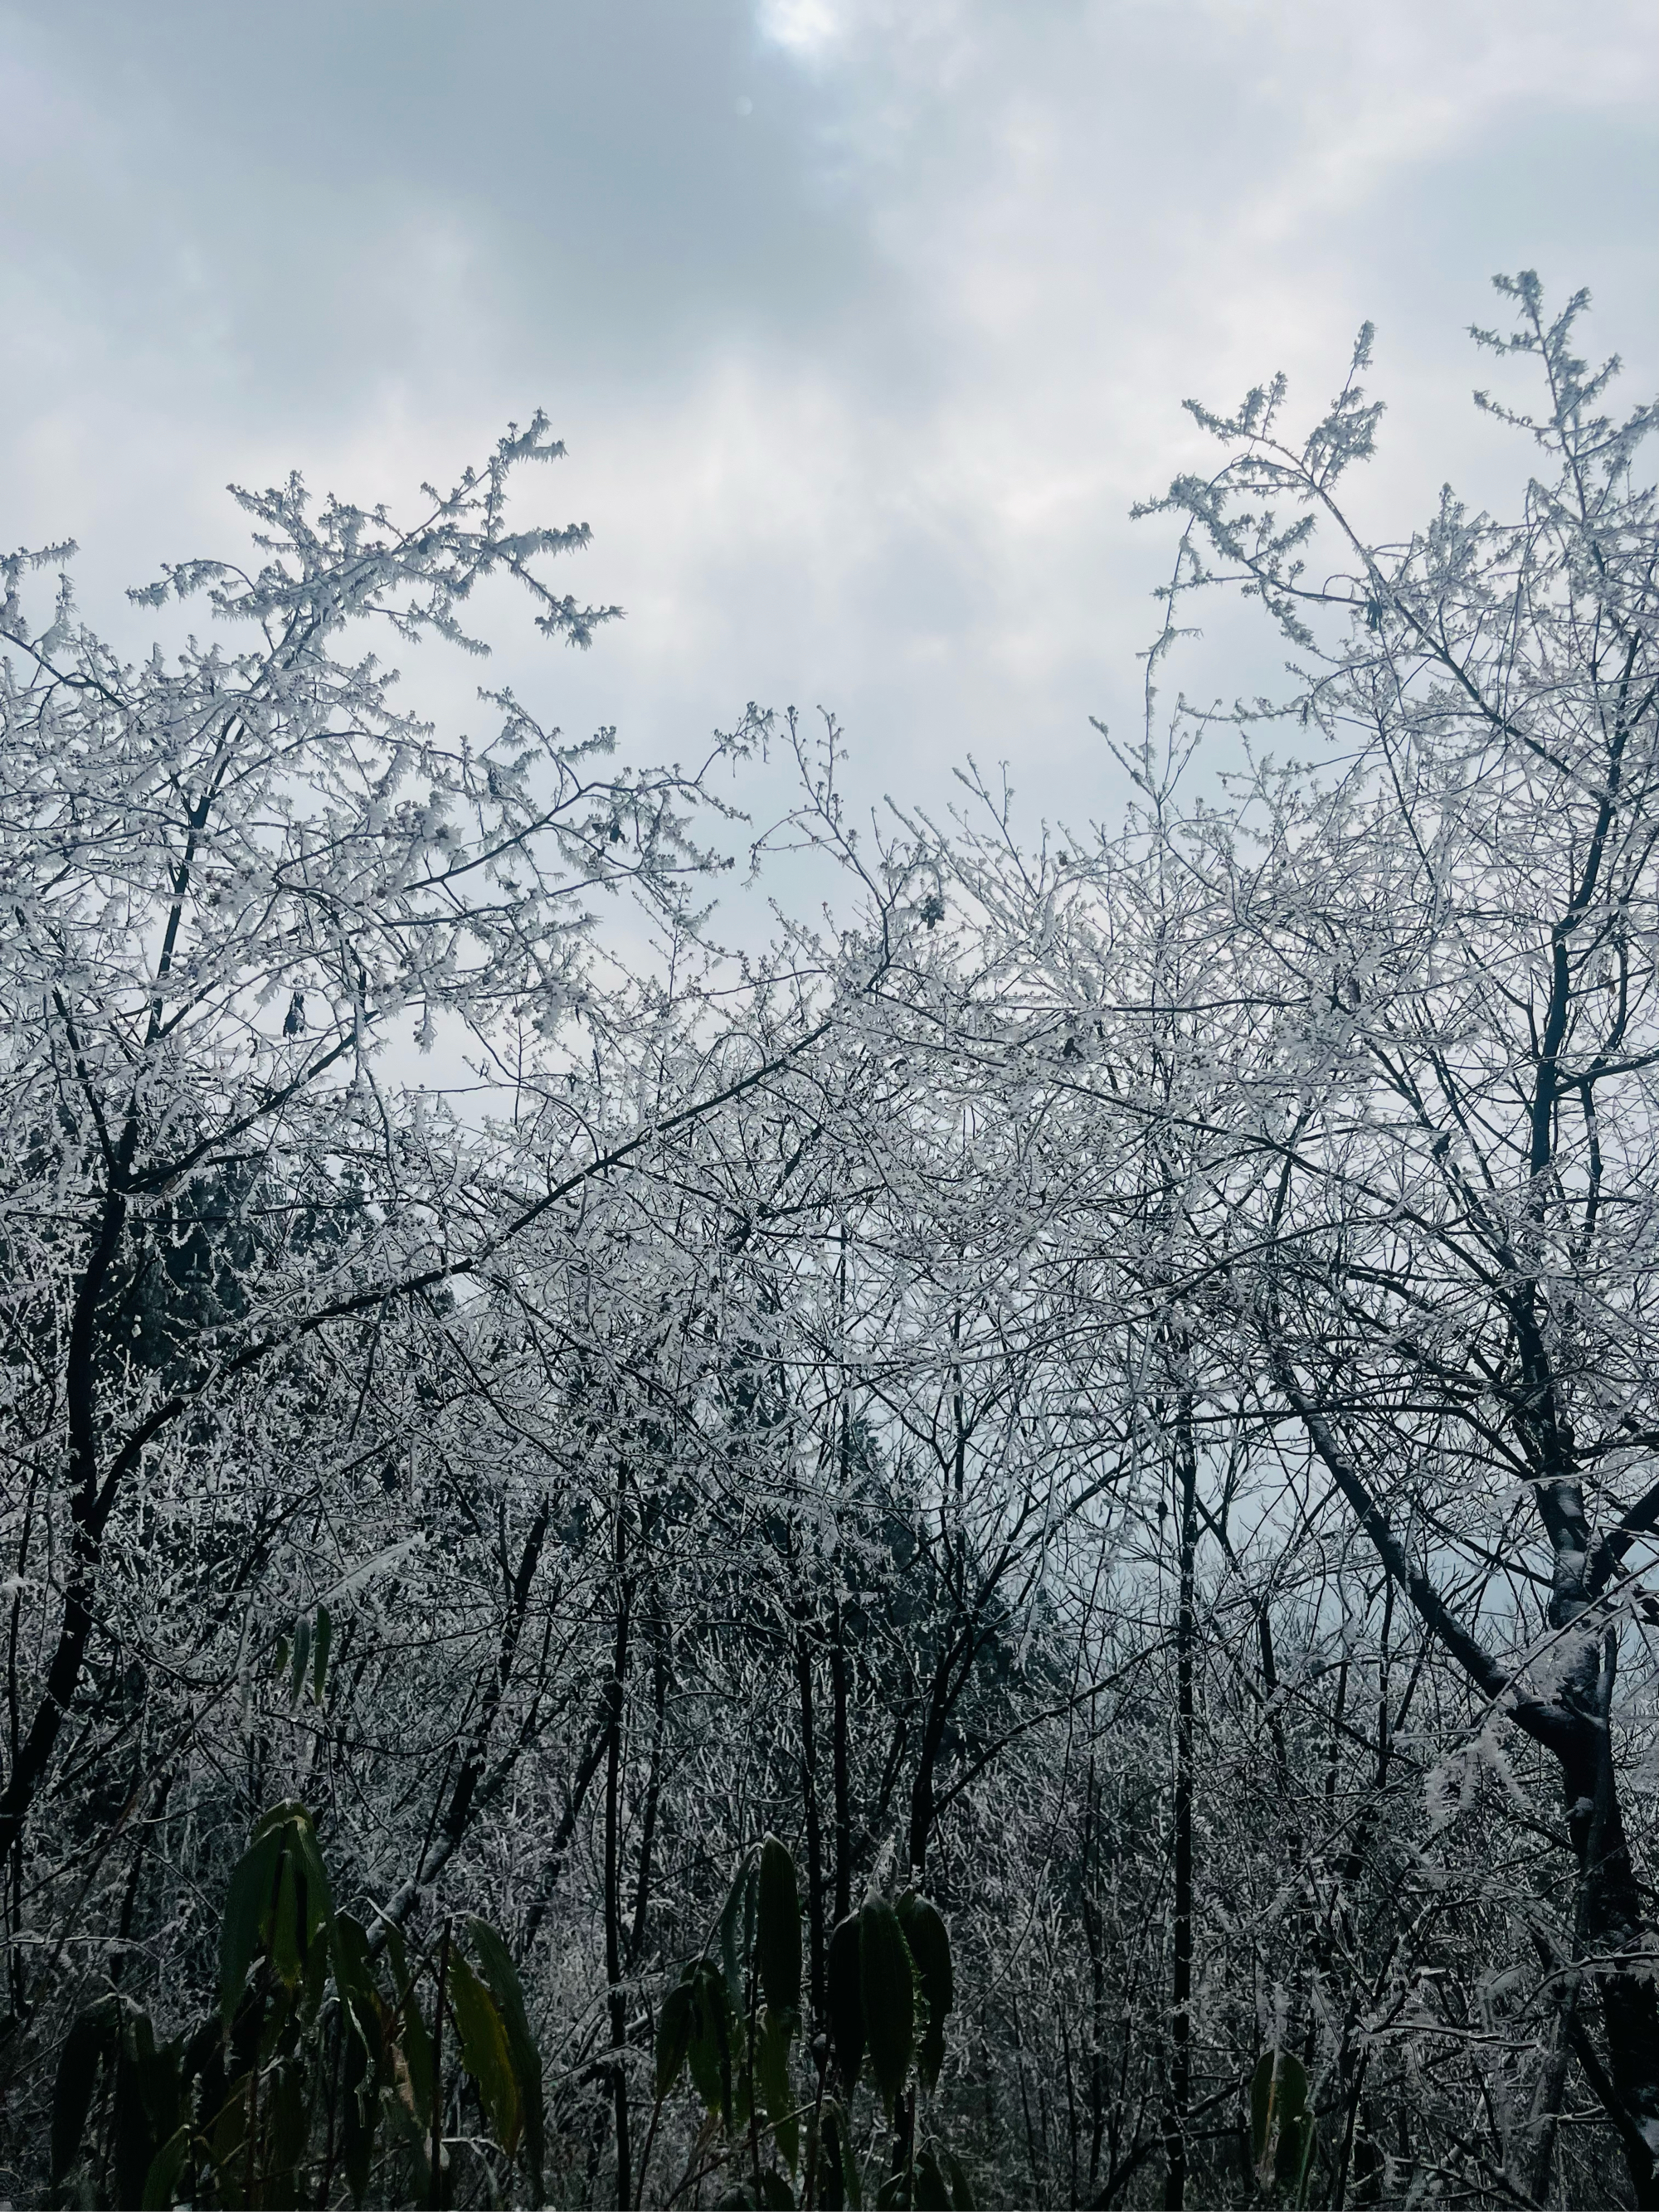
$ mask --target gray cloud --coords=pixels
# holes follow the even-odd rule
[[[848,723],[860,789],[921,792],[965,751],[1012,759],[1033,807],[1077,811],[1115,803],[1086,717],[1129,715],[1163,543],[1125,510],[1198,452],[1177,403],[1191,391],[1226,400],[1279,364],[1322,401],[1363,316],[1380,322],[1378,383],[1393,403],[1371,509],[1401,527],[1449,473],[1495,496],[1510,464],[1465,405],[1476,368],[1460,327],[1491,312],[1486,276],[1525,263],[1599,293],[1601,332],[1647,381],[1655,370],[1654,77],[1647,9],[1632,0],[1399,0],[1370,9],[1316,0],[585,0],[569,4],[125,5],[58,0],[3,10],[5,230],[0,247],[5,537],[76,532],[89,605],[165,558],[222,544],[236,530],[218,486],[298,465],[317,486],[384,497],[481,449],[505,418],[546,404],[573,457],[538,495],[596,527],[578,588],[629,608],[584,663],[513,649],[499,669],[569,726],[616,720],[631,751],[684,753],[750,697],[836,704]],[[1224,623],[1207,665],[1257,666],[1260,650]],[[426,672],[461,712],[474,671]]]

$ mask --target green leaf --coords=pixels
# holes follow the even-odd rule
[[[525,2145],[536,2203],[542,2203],[545,2195],[544,2178],[545,2127],[542,2063],[539,2048],[530,2030],[520,1980],[504,1940],[490,1924],[476,1917],[466,1923],[486,1981],[496,2002],[506,2029],[524,2117]]]
[[[944,2058],[944,2023],[954,2003],[953,1972],[948,1935],[942,1919],[930,1900],[911,1890],[900,1898],[896,1909],[907,1946],[915,1966],[927,2014],[918,2054],[918,2073],[930,2094],[936,2085]]]
[[[270,1919],[268,1953],[271,1966],[286,1988],[291,1990],[298,1985],[304,1963],[301,1873],[295,1854],[286,1848],[282,1853],[276,1884],[276,1900]]]
[[[695,2021],[687,2056],[697,2094],[711,2114],[718,2113],[728,2131],[733,2124],[734,2111],[732,2058],[739,2032],[721,1972],[711,1960],[699,1961],[690,1985],[694,1995]]]
[[[320,1705],[324,1700],[332,1632],[331,1618],[325,1605],[318,1607],[313,1666],[313,1694],[314,1702]]]
[[[917,2212],[951,2212],[951,2200],[938,2159],[931,2148],[924,2148],[915,2158],[914,2185],[911,2201]]]
[[[654,2094],[659,2103],[672,2093],[684,2069],[696,2022],[696,2002],[691,1982],[687,1978],[667,1991],[659,2012],[655,2036]]]
[[[125,2206],[137,2206],[143,2198],[148,2174],[158,2147],[158,2134],[151,2121],[146,2094],[146,2075],[155,2057],[153,2027],[147,2014],[130,2002],[120,2001],[120,2029],[116,2045],[112,2141],[116,2202]]]
[[[264,2201],[270,2205],[294,2205],[301,2202],[296,2179],[308,2142],[309,2123],[304,2066],[295,2059],[279,2065],[266,2082],[261,2100],[270,2125],[270,2162],[264,2179]]]
[[[243,2073],[232,2082],[208,2130],[210,2160],[222,2185],[220,2194],[226,2201],[234,2203],[240,2191],[240,2178],[245,2169],[249,2095],[252,2076]]]
[[[173,2204],[176,2185],[190,2147],[191,2130],[188,2123],[179,2127],[159,2148],[149,2166],[140,2200],[141,2212],[163,2212]]]
[[[760,2177],[760,2198],[763,2205],[769,2208],[777,2208],[779,2212],[793,2212],[794,2199],[793,2191],[782,2175],[770,2169],[763,2172]]]
[[[1286,2118],[1280,2136],[1276,2167],[1276,2178],[1280,2186],[1291,2192],[1293,2201],[1299,2203],[1316,2141],[1316,2125],[1311,2112],[1301,2112]]]
[[[856,2153],[849,2139],[846,2114],[836,2100],[825,2100],[823,2110],[824,2153],[820,2200],[825,2212],[842,2212],[842,2206],[850,2206],[854,2212],[862,2212],[861,2178]]]
[[[380,2051],[378,2033],[372,2050],[365,2032],[365,2014],[374,2017],[370,1993],[359,1990],[347,1999],[356,2027],[345,2037],[342,2076],[342,2151],[343,2168],[355,2204],[361,2204],[367,2190],[380,2114],[378,2087]],[[363,1932],[356,1922],[349,1923],[360,1937]],[[350,1917],[343,1915],[338,1924],[344,1924]]]
[[[186,2115],[181,2063],[185,2054],[184,2039],[178,2037],[160,2049],[155,2049],[149,2016],[138,2012],[135,2020],[132,2048],[139,2088],[152,2136],[158,2144],[172,2136]]]
[[[265,1940],[276,1869],[282,1852],[281,1833],[264,1825],[234,1870],[228,1888],[220,1943],[220,2000],[222,2014],[229,2022],[243,1991],[249,1966]]]
[[[975,2212],[975,2200],[968,2176],[959,2159],[953,2154],[947,2151],[942,2154],[942,2164],[950,2185],[953,2212]]]
[[[332,1921],[331,1934],[332,1967],[337,1990],[350,2014],[358,2033],[365,2041],[378,2040],[378,1995],[367,1932],[361,1922],[349,1913],[338,1913]]]
[[[778,2148],[793,2175],[799,2158],[799,2134],[796,2101],[790,2079],[788,2056],[794,2016],[774,2012],[769,2004],[762,2016],[757,2044],[757,2075],[764,2108],[772,2124]]]
[[[510,2157],[516,2150],[523,2120],[522,2108],[505,2025],[492,1995],[474,1973],[463,1952],[452,1946],[448,1963],[447,1988],[449,2000],[459,2033],[463,2064],[474,2082],[497,2142]]]
[[[431,2039],[422,2014],[401,1930],[388,1925],[387,1947],[392,1957],[396,1984],[398,2012],[401,2027],[400,2043],[413,2103],[415,2118],[418,2130],[428,2130],[432,2106],[434,2061]]]
[[[817,2141],[814,2148],[811,2131],[814,2123],[809,2122],[809,2187],[816,2183],[816,2201],[823,2212],[843,2212],[846,2199],[842,2169],[842,2155],[836,2109],[831,2100],[825,2100],[816,2122]]]
[[[56,2190],[83,2148],[83,2132],[94,2092],[96,2070],[100,2060],[107,2063],[112,2052],[119,2027],[118,2001],[112,1995],[99,1999],[82,2011],[72,2024],[60,2055],[53,2095],[51,2137],[51,2174]]]
[[[720,1954],[727,1994],[734,2012],[740,2013],[745,2009],[744,1980],[754,1912],[755,1867],[752,1851],[746,1853],[738,1867],[720,1916],[718,1932]]]
[[[777,2014],[799,2013],[801,1992],[801,1919],[794,1863],[789,1851],[775,1836],[768,1834],[762,1843],[758,1874],[758,1960],[762,1990],[768,2007]]]
[[[865,2028],[860,1984],[859,1916],[850,1915],[831,1932],[826,1952],[826,2002],[832,2045],[849,2096],[855,2087],[865,2050]]]
[[[313,1941],[332,1920],[333,1911],[331,1890],[312,1815],[305,1807],[298,1805],[292,1807],[288,1822],[291,1838],[290,1848],[295,1850],[306,1873],[308,1900],[307,1927],[307,1942]]]
[[[301,1619],[296,1626],[289,1682],[290,1706],[296,1704],[305,1681],[312,1640],[312,1627],[308,1619]]]
[[[895,1908],[884,1899],[873,1896],[867,1899],[859,1917],[860,1984],[866,2045],[876,2084],[892,2117],[904,2084],[913,2051],[915,2014],[915,1978],[913,1964]]]
[[[1299,2182],[1310,2145],[1311,2119],[1307,2106],[1308,2081],[1304,2067],[1292,2053],[1268,2051],[1258,2063],[1251,2083],[1252,2148],[1258,2173],[1265,2188],[1276,2178],[1282,2182]]]

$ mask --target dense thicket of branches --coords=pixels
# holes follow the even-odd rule
[[[64,550],[5,562],[0,788],[5,1141],[0,1157],[0,1430],[6,1684],[1,2159],[14,2201],[46,2200],[52,2087],[70,2020],[112,1984],[180,2033],[212,2009],[225,1879],[270,1805],[309,1807],[342,1901],[414,1942],[473,1912],[508,1937],[544,2063],[550,2202],[750,2202],[690,2093],[653,2107],[653,2022],[681,1962],[702,1950],[741,1852],[770,1830],[801,1869],[807,1962],[799,2096],[819,2094],[829,1934],[870,1891],[925,1890],[951,1929],[957,2005],[934,2107],[984,2203],[1659,2203],[1659,1955],[1653,1939],[1656,1601],[1643,1581],[1659,1511],[1658,532],[1637,463],[1651,410],[1617,421],[1529,276],[1503,286],[1540,399],[1504,418],[1536,453],[1515,521],[1442,507],[1408,541],[1372,546],[1345,521],[1340,479],[1370,455],[1378,413],[1353,381],[1300,440],[1277,386],[1207,425],[1224,459],[1158,504],[1182,529],[1127,820],[1023,845],[994,792],[861,846],[842,820],[835,750],[756,714],[717,750],[793,743],[803,792],[788,830],[845,867],[846,926],[733,972],[699,939],[707,774],[620,772],[489,694],[490,741],[441,738],[399,707],[374,635],[455,640],[474,583],[503,571],[527,586],[543,630],[580,645],[600,619],[541,579],[586,533],[507,529],[512,472],[556,453],[539,420],[408,527],[288,488],[248,500],[264,566],[180,568],[155,594],[203,594],[227,642],[127,666],[60,604],[38,635],[26,619],[27,574]],[[1195,592],[1243,587],[1291,641],[1287,699],[1230,715],[1163,713],[1152,690]],[[1317,2128],[1304,2176],[1255,2159],[1249,2087],[1264,2051],[1303,2062]],[[499,2201],[524,2180],[484,2152],[458,2075],[447,2111],[454,2202]],[[642,902],[656,949],[630,976],[594,933],[606,892]],[[303,1693],[288,1654],[323,1607],[332,1645]],[[854,2108],[873,2190],[887,2140],[875,2104]],[[1223,743],[1238,771],[1188,794]]]

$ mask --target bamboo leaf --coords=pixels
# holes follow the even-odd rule
[[[728,2130],[734,2123],[733,2062],[739,2031],[720,1970],[711,1960],[702,1960],[696,1967],[691,1984],[694,1992],[695,2023],[687,2054],[695,2086],[708,2111],[719,2115]]]
[[[83,2133],[93,2095],[99,2062],[108,2063],[118,2031],[118,2002],[111,1995],[86,2008],[74,2021],[61,2051],[53,2095],[51,2136],[51,2171],[53,2187],[57,2189],[82,2150]]]
[[[333,1917],[331,1893],[310,1812],[301,1804],[288,1806],[286,1826],[289,1848],[294,1854],[304,1875],[302,1928],[307,1952],[332,1925]]]
[[[668,1991],[659,2010],[655,2038],[654,2066],[654,2095],[659,2102],[672,2092],[685,2066],[696,2023],[696,2009],[692,1984],[684,1979]]]
[[[276,1881],[276,1900],[270,1919],[268,1953],[272,1968],[285,1986],[291,1990],[298,1985],[304,1961],[301,1873],[295,1853],[283,1849]]]
[[[320,1705],[324,1700],[332,1634],[331,1618],[325,1604],[318,1607],[313,1668],[313,1694],[314,1702]]]
[[[794,1861],[785,1845],[775,1836],[768,1834],[762,1843],[758,1875],[758,1960],[762,1991],[767,2006],[776,2014],[799,2014],[801,1991],[801,1919]]]
[[[360,2204],[367,2191],[380,2115],[378,2090],[380,2051],[377,2008],[372,1984],[362,1986],[368,1977],[367,1939],[360,1925],[348,1915],[340,1915],[336,1929],[354,1929],[342,1947],[350,1954],[350,1984],[342,1984],[337,1965],[337,1985],[342,1989],[355,2027],[345,2038],[342,2072],[342,2154],[343,2167],[355,2204]],[[359,1938],[362,1944],[361,1969],[356,1960]]]
[[[521,1984],[506,1943],[489,1923],[475,1917],[466,1923],[486,1982],[498,2005],[507,2033],[524,2116],[525,2144],[535,2200],[539,2204],[545,2195],[544,2172],[545,2142],[544,2100],[541,2054],[529,2026]]]
[[[480,2100],[497,2142],[510,2157],[516,2150],[523,2122],[523,2109],[505,2024],[492,1994],[477,1977],[462,1951],[452,1947],[448,1961],[447,1988],[449,2001],[459,2033],[462,2063],[478,2090]]]
[[[952,2153],[947,2151],[942,2154],[942,2164],[950,2185],[953,2212],[975,2212],[975,2200],[968,2176],[959,2159]]]
[[[1252,2148],[1259,2177],[1266,2188],[1275,2179],[1298,2185],[1310,2146],[1311,2118],[1307,2107],[1308,2081],[1304,2067],[1294,2055],[1282,2051],[1264,2052],[1254,2073],[1251,2086]]]
[[[860,1987],[860,1925],[857,1915],[850,1915],[833,1929],[826,1949],[826,2001],[832,2045],[849,2097],[856,2085],[865,2049],[865,2025]]]
[[[305,1681],[312,1643],[312,1626],[309,1620],[302,1618],[296,1626],[289,1680],[289,1705],[296,1705]]]
[[[251,1962],[266,1941],[274,1880],[282,1848],[280,1833],[264,1824],[234,1870],[228,1888],[220,1943],[220,2005],[224,2020],[230,2021],[241,1996]]]
[[[918,2052],[918,2072],[930,2094],[937,2083],[944,2057],[944,2022],[954,2002],[953,1972],[948,1935],[942,1919],[930,1900],[911,1890],[900,1898],[896,1909],[907,1946],[915,1965],[927,2015]]]
[[[859,1915],[860,1980],[866,2042],[876,2083],[891,2117],[902,2092],[913,2054],[915,1996],[914,1966],[896,1911],[886,1900],[872,1895]]]
[[[176,2185],[190,2146],[191,2130],[188,2123],[181,2125],[161,2145],[149,2166],[140,2202],[141,2212],[163,2212],[173,2203]]]
[[[793,2015],[776,2013],[769,2005],[762,2017],[757,2044],[757,2075],[763,2102],[781,2153],[793,2175],[799,2161],[799,2133],[796,2101],[790,2079],[788,2056]]]
[[[152,2124],[145,2094],[147,2069],[155,2056],[153,2031],[149,2017],[139,2008],[123,2002],[120,2006],[120,2025],[114,2053],[115,2081],[112,2115],[113,2174],[117,2203],[137,2207],[143,2197],[147,2178],[158,2147],[157,2134]]]
[[[418,2133],[428,2129],[432,2107],[434,2068],[432,2042],[422,2014],[402,1932],[392,1925],[387,1932],[387,1946],[393,1960],[399,2027],[398,2048],[403,2055],[413,2118]]]
[[[749,1939],[753,1915],[754,1858],[750,1850],[740,1861],[721,1912],[718,1931],[720,1957],[727,1993],[733,2012],[741,2013],[744,2008],[744,1978],[750,1948]]]
[[[938,2159],[931,2148],[925,2148],[917,2154],[915,2163],[915,2182],[911,2202],[917,2212],[952,2212],[951,2199]]]

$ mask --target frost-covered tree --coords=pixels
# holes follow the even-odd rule
[[[1380,1869],[1370,1811],[1316,1877],[1334,1917],[1297,1966],[1328,2180],[1336,2191],[1415,2172],[1542,2201],[1562,2138],[1571,2195],[1607,2191],[1615,2144],[1637,2203],[1654,2202],[1659,2140],[1659,2013],[1641,1843],[1653,1703],[1641,1562],[1659,1517],[1653,1466],[1659,1347],[1653,1336],[1659,806],[1659,533],[1639,458],[1655,410],[1603,411],[1615,363],[1592,374],[1573,350],[1583,296],[1551,318],[1532,276],[1499,282],[1517,326],[1478,342],[1535,373],[1536,411],[1479,401],[1532,444],[1534,466],[1513,523],[1469,512],[1449,490],[1431,525],[1398,545],[1373,544],[1344,513],[1343,472],[1372,456],[1379,414],[1353,378],[1305,439],[1287,433],[1283,382],[1255,392],[1232,417],[1193,410],[1226,450],[1213,478],[1182,477],[1157,508],[1185,524],[1155,669],[1178,641],[1192,595],[1231,586],[1261,599],[1294,653],[1290,698],[1204,717],[1177,708],[1173,755],[1148,742],[1127,763],[1145,794],[1139,848],[1086,837],[1027,860],[999,835],[939,842],[935,854],[1000,950],[995,1006],[1026,1007],[1024,1075],[1046,1037],[1046,1081],[1085,1092],[1097,1113],[1101,1230],[1121,1255],[1134,1191],[1158,1198],[1159,1317],[1179,1328],[1198,1408],[1254,1430],[1250,1451],[1201,1483],[1301,1558],[1341,1569],[1310,1629],[1339,1637],[1340,1680],[1370,1676],[1382,1711],[1371,1755],[1379,1789],[1390,1765],[1389,1650],[1411,1617],[1447,1731],[1427,1783],[1437,1858],[1463,1806],[1516,1821],[1520,1863],[1477,1892],[1504,1966],[1437,1944],[1413,1996],[1344,1990],[1339,1956]],[[1221,798],[1185,804],[1166,764],[1216,730],[1244,735],[1249,764]],[[1490,2042],[1419,2091],[1394,2140],[1376,2092],[1381,2053],[1464,2055],[1477,2033]],[[1601,2129],[1560,2133],[1577,2081]],[[1262,751],[1288,736],[1303,764]]]
[[[365,1325],[447,1297],[550,1198],[544,1183],[502,1210],[499,1141],[449,1127],[440,1085],[423,1094],[386,1049],[443,1038],[497,1080],[587,1000],[584,964],[595,892],[626,885],[672,916],[684,878],[709,864],[687,833],[696,777],[604,769],[609,736],[568,744],[505,691],[481,696],[483,737],[447,738],[398,702],[386,652],[434,640],[481,652],[461,624],[470,593],[497,574],[525,586],[544,635],[582,646],[609,614],[553,591],[542,565],[585,544],[586,529],[510,528],[507,499],[514,473],[561,453],[539,417],[407,524],[331,499],[316,507],[298,482],[240,501],[254,524],[255,566],[195,561],[137,598],[201,603],[211,635],[129,664],[80,622],[65,580],[49,623],[32,629],[23,605],[27,572],[68,558],[67,546],[5,562],[0,735],[0,997],[4,1011],[3,1287],[10,1748],[0,1813],[0,1853],[20,1911],[26,1830],[51,1787],[61,1737],[79,1729],[88,1670],[125,1663],[103,1642],[112,1549],[143,1524],[152,1566],[216,1490],[242,1404],[286,1389],[296,1424],[321,1370],[346,1364]],[[592,1164],[574,1131],[561,1167],[579,1178]]]
[[[48,2075],[89,2001],[113,2091],[72,2185],[107,2200],[145,2140],[112,2039],[140,2004],[212,2074],[223,1883],[263,1815],[322,1850],[365,1954],[277,2003],[317,2031],[299,2119],[287,2046],[239,2059],[274,2147],[253,2193],[502,2202],[537,2067],[535,2175],[553,2203],[925,2201],[1137,2204],[1654,2202],[1659,2106],[1650,1856],[1659,1341],[1655,1340],[1656,531],[1638,461],[1651,410],[1621,421],[1526,276],[1498,353],[1543,380],[1534,415],[1484,403],[1534,448],[1514,523],[1443,503],[1426,530],[1379,547],[1346,519],[1344,472],[1373,456],[1379,412],[1352,380],[1306,439],[1277,385],[1220,419],[1221,468],[1157,504],[1182,531],[1123,818],[1024,840],[1005,794],[969,772],[963,819],[921,813],[860,842],[837,794],[837,746],[754,712],[721,749],[793,748],[801,799],[762,858],[804,841],[843,869],[844,911],[726,963],[688,914],[702,775],[617,773],[494,693],[478,744],[399,712],[375,636],[456,643],[474,582],[516,576],[549,635],[582,642],[600,619],[538,579],[583,533],[509,531],[510,472],[554,451],[539,422],[410,527],[284,489],[252,501],[258,563],[173,573],[225,642],[128,668],[59,606],[38,635],[25,621],[26,556],[9,565],[0,811],[8,1144],[0,1168],[7,1582],[5,2158],[21,2195],[48,2185]],[[1263,601],[1294,654],[1286,699],[1160,723],[1157,693],[1195,592],[1237,588]],[[941,2064],[904,2073],[928,1977],[872,1975],[884,2088],[848,2061],[845,1931],[922,1897],[944,1917],[957,1978]],[[483,2053],[474,1970],[512,1954],[527,2014],[507,2080]],[[355,1976],[416,1968],[367,2075],[345,2021]],[[606,890],[644,901],[662,954],[629,975],[593,927]],[[345,2066],[383,2118],[382,2151],[335,2157]],[[280,1895],[252,1978],[275,1988]],[[769,1934],[744,1919],[763,1858]],[[773,1944],[799,1909],[799,1974]]]

